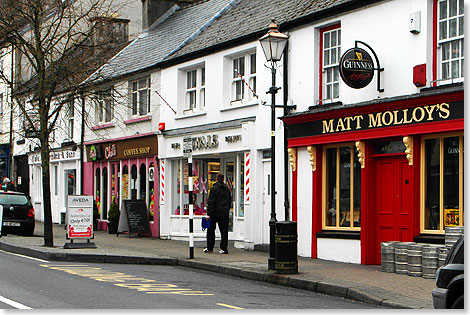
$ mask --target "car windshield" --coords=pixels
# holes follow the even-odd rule
[[[0,204],[5,205],[5,204],[10,205],[26,205],[28,202],[28,200],[26,196],[22,195],[4,194],[0,194]]]

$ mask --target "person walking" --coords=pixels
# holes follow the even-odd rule
[[[210,190],[208,200],[207,215],[211,220],[211,224],[207,231],[207,247],[203,251],[207,253],[212,253],[215,243],[215,234],[216,224],[218,225],[221,236],[220,249],[219,254],[228,254],[228,236],[229,212],[232,202],[232,197],[230,189],[224,182],[224,175],[220,173],[216,177],[217,181]]]

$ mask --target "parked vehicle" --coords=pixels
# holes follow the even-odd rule
[[[13,233],[22,235],[33,236],[35,225],[35,213],[29,197],[23,193],[8,191],[9,192],[0,191],[0,203],[3,207],[2,235],[6,235],[9,233]]]
[[[436,273],[436,287],[432,292],[434,309],[464,309],[464,236],[462,236],[454,245],[450,250],[444,263],[444,265],[439,268]]]

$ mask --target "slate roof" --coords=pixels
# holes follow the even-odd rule
[[[120,77],[146,69],[155,65],[176,49],[209,22],[223,10],[228,9],[235,0],[207,0],[177,10],[161,21],[156,21],[149,29],[116,55],[85,81],[85,83],[93,83]]]
[[[363,1],[351,0],[241,0],[238,4],[228,11],[205,31],[187,45],[165,59],[167,62],[192,53],[245,38],[255,39],[267,32],[268,26],[273,17],[280,27],[281,32],[302,23],[302,19],[319,19],[324,18],[340,10],[346,11],[358,6],[362,6],[378,1],[368,0]]]

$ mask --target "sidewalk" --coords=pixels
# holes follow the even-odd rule
[[[64,249],[63,244],[70,242],[65,239],[65,230],[63,225],[54,225],[54,248],[44,248],[43,227],[42,222],[37,222],[34,237],[25,237],[9,234],[0,238],[0,249],[52,261],[63,261],[109,263],[158,264],[176,265],[206,270],[248,279],[261,281],[343,297],[392,308],[433,309],[431,292],[435,285],[435,280],[398,274],[381,272],[381,266],[350,264],[298,257],[299,275],[281,275],[267,269],[268,253],[255,251],[250,251],[229,247],[229,255],[223,255],[202,253],[203,245],[195,244],[195,259],[189,259],[189,246],[187,242],[132,236],[121,233],[118,237],[105,231],[96,231],[93,241],[98,248],[92,249]],[[84,242],[80,240],[74,243]]]

